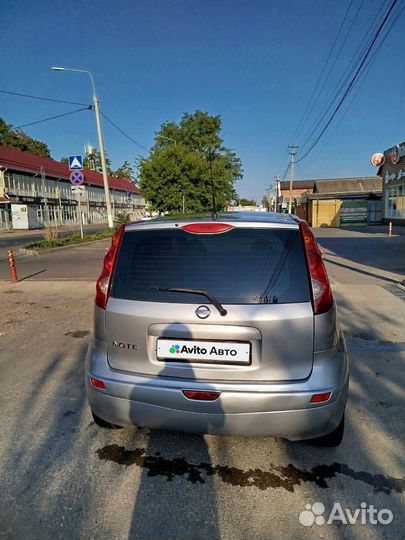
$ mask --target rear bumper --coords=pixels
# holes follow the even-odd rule
[[[153,428],[192,432],[226,435],[255,436],[276,436],[292,440],[308,439],[327,434],[337,427],[343,416],[348,392],[348,363],[346,351],[318,353],[314,363],[314,368],[310,378],[304,381],[278,384],[214,383],[195,380],[190,381],[160,377],[150,378],[113,370],[109,366],[102,346],[96,343],[89,346],[86,363],[86,388],[88,400],[91,408],[97,416],[114,424],[125,426],[133,424]],[[220,398],[212,402],[204,402],[187,399],[181,392],[186,389],[222,391]],[[325,404],[310,404],[313,393],[332,392],[332,398]],[[91,376],[105,381],[106,390],[95,389],[89,382]]]

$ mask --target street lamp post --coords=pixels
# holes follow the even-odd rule
[[[99,99],[96,94],[94,79],[92,73],[86,70],[77,69],[61,67],[52,67],[52,70],[57,71],[67,71],[87,74],[90,77],[93,91],[93,98],[94,110],[96,115],[97,129],[99,142],[103,179],[106,202],[108,223],[109,228],[113,229],[113,217],[112,213],[108,178],[105,152],[103,134],[101,120]]]

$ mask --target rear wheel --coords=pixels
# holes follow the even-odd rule
[[[339,446],[343,438],[344,432],[344,415],[341,421],[335,430],[328,434],[318,438],[312,439],[309,442],[314,445],[324,447],[335,447]]]
[[[109,429],[122,429],[122,426],[120,426],[116,425],[104,420],[99,417],[92,411],[91,410],[93,418],[96,425],[102,428]]]

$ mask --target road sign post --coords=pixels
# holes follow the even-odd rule
[[[72,191],[74,190],[75,193],[78,194],[77,201],[78,199],[78,215],[80,227],[80,233],[82,240],[84,236],[83,231],[83,225],[81,207],[81,191],[85,189],[82,185],[84,181],[84,173],[80,170],[72,170],[70,176],[70,180],[72,184]],[[70,156],[69,159],[69,166],[71,166],[71,159],[73,157],[78,161],[77,158],[82,156]],[[72,163],[75,164],[73,159]]]
[[[80,227],[80,231],[81,239],[83,239],[84,238],[83,229],[82,215],[81,208],[81,195],[79,192],[77,197],[78,201],[78,210]]]

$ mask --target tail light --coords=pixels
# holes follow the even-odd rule
[[[327,393],[314,394],[311,399],[310,402],[311,403],[321,403],[325,402],[329,400],[332,394],[331,392],[325,392]]]
[[[107,252],[104,258],[104,262],[102,272],[97,281],[96,288],[96,298],[95,302],[97,306],[105,310],[110,292],[111,282],[111,278],[113,273],[118,252],[125,230],[125,225],[123,224],[113,235],[110,248]]]
[[[333,307],[333,296],[324,264],[322,259],[322,255],[308,224],[304,221],[301,221],[299,225],[304,242],[306,256],[311,280],[314,315],[318,315],[327,312]]]
[[[91,377],[90,380],[91,385],[96,388],[101,389],[105,389],[106,387],[104,381]]]
[[[234,228],[232,225],[221,223],[194,223],[196,224],[191,224],[181,227],[182,230],[193,234],[219,234],[230,231]]]
[[[221,392],[217,391],[203,391],[187,390],[183,390],[182,392],[188,399],[206,401],[215,401],[220,396]]]

